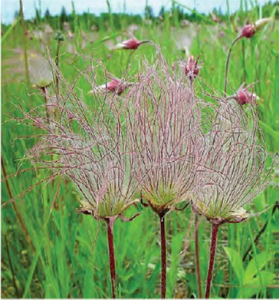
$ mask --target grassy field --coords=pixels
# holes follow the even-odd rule
[[[75,213],[81,197],[68,180],[57,178],[53,183],[40,185],[14,202],[2,207],[1,262],[2,298],[110,298],[109,267],[107,253],[106,227],[89,216]],[[278,209],[272,210],[278,200],[278,175],[274,174],[271,183],[265,191],[256,197],[248,209],[251,213],[262,213],[240,224],[225,224],[220,229],[211,297],[236,298],[278,298]],[[279,84],[278,71],[279,67],[278,24],[274,22],[263,29],[250,39],[242,39],[233,47],[229,73],[229,85],[228,94],[233,94],[244,81],[248,84],[256,82],[254,89],[259,98],[257,107],[261,125],[265,138],[267,151],[272,154],[279,153]],[[23,38],[21,27],[19,22],[8,35],[2,37],[2,84],[1,94],[2,104],[2,178],[32,165],[24,160],[26,150],[31,148],[37,140],[31,136],[41,133],[39,129],[18,123],[12,118],[21,116],[17,104],[24,110],[45,103],[39,92],[27,83],[24,71]],[[131,222],[124,223],[117,219],[115,226],[115,244],[117,275],[117,295],[122,298],[160,298],[160,258],[158,217],[148,208],[142,208],[140,216]],[[223,24],[190,24],[186,28],[174,27],[166,20],[159,25],[144,24],[134,33],[138,40],[148,39],[159,45],[169,64],[186,59],[186,55],[180,47],[187,44],[189,53],[195,56],[199,55],[202,66],[198,83],[204,81],[218,91],[223,91],[226,56],[231,43],[236,34],[228,15],[228,21]],[[121,78],[129,66],[129,76],[136,75],[140,66],[139,61],[144,56],[151,62],[157,57],[151,44],[144,44],[135,51],[109,51],[108,47],[126,38],[122,31],[118,31],[110,24],[111,32],[104,29],[93,33],[77,20],[74,39],[70,40],[67,36],[61,44],[59,61],[62,74],[69,83],[73,83],[80,71],[88,67],[89,62],[84,56],[92,57],[103,62],[109,72]],[[195,269],[194,242],[194,216],[189,207],[181,212],[170,212],[167,222],[167,297],[180,298],[198,298]],[[18,195],[49,175],[44,171],[29,171],[2,182],[2,204]],[[202,288],[204,292],[209,258],[210,239],[210,225],[203,219],[199,226]],[[86,103],[91,105],[93,100],[89,93],[91,84],[82,78],[77,84],[76,89]],[[34,52],[45,54],[41,42],[35,38],[30,40],[26,37],[26,46],[29,58]],[[47,42],[51,56],[55,57],[57,42],[52,33]],[[258,10],[254,9],[246,13],[252,23],[260,18]],[[104,75],[101,71],[96,79],[99,84],[105,83]],[[267,224],[258,241],[253,242],[265,224]],[[136,212],[134,207],[125,213],[129,216]],[[243,21],[235,22],[239,30],[244,25]],[[197,83],[197,92],[202,98],[202,94]],[[249,255],[242,259],[250,247]]]

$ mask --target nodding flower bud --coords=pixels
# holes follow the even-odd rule
[[[239,36],[240,37],[251,38],[255,33],[255,32],[259,30],[263,27],[268,23],[272,21],[274,19],[270,18],[263,18],[258,20],[253,24],[248,24],[243,27]]]
[[[139,41],[133,38],[122,42],[118,44],[114,47],[111,49],[114,50],[122,49],[129,50],[135,50],[141,45],[145,43],[151,42],[148,40]]]
[[[245,89],[244,87],[245,83],[243,83],[238,90],[234,96],[228,98],[235,99],[240,105],[249,104],[247,103],[252,103],[256,100],[258,99],[257,95],[254,93],[249,92],[248,90],[253,84],[248,85]]]
[[[254,35],[256,31],[255,26],[254,24],[247,24],[249,25],[245,25],[242,29],[240,35],[240,37],[250,38]]]
[[[114,93],[117,95],[121,95],[128,87],[133,85],[135,83],[123,82],[121,79],[117,78],[113,78],[111,81],[99,86],[98,85],[98,89],[105,90],[103,91]],[[95,92],[93,91],[89,91],[89,94],[93,94]]]
[[[192,81],[198,76],[200,67],[198,64],[199,59],[199,55],[196,60],[195,60],[194,56],[190,55],[191,56],[188,56],[186,63],[183,64],[184,71],[186,76]]]

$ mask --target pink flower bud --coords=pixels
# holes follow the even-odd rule
[[[263,18],[258,20],[253,24],[248,24],[243,27],[239,36],[240,37],[251,38],[255,33],[255,32],[259,30],[263,27],[268,23],[272,21],[274,19],[270,18]]]
[[[185,73],[186,76],[192,80],[193,80],[198,76],[200,67],[199,65],[198,67],[199,55],[196,60],[195,60],[194,56],[190,55],[187,60],[186,62],[187,63],[183,65]]]
[[[101,89],[108,92],[114,93],[117,95],[121,95],[129,86],[134,85],[134,83],[124,82],[118,78],[113,78],[111,81],[102,85],[98,86],[98,89]],[[89,94],[95,93],[94,92],[94,91],[90,91]]]
[[[232,98],[233,98],[241,105],[247,104],[248,103],[252,103],[258,98],[256,94],[254,93],[249,92],[248,89],[252,86],[250,85],[245,88],[244,87],[245,83],[243,83],[240,87],[236,93]]]
[[[141,45],[144,43],[147,43],[151,41],[147,40],[139,41],[133,38],[122,42],[121,43],[116,45],[112,50],[122,49],[129,50],[135,50]]]
[[[255,25],[253,24],[247,24],[249,25],[245,25],[242,29],[240,35],[240,37],[250,38],[254,35],[256,31],[255,29]]]

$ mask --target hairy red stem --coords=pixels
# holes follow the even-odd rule
[[[210,254],[210,258],[208,270],[207,279],[207,283],[205,295],[205,299],[207,299],[210,297],[210,293],[212,280],[214,266],[215,254],[216,249],[217,241],[218,230],[220,225],[218,224],[213,224],[212,226],[211,241]]]
[[[199,214],[195,213],[195,232],[194,236],[195,242],[195,251],[196,269],[196,274],[198,289],[198,296],[200,299],[203,298],[202,293],[201,280],[200,267],[199,250],[199,238],[198,221],[198,215]]]
[[[116,279],[115,262],[114,243],[113,229],[115,218],[108,218],[107,221],[107,228],[108,244],[109,254],[110,268],[111,282],[112,298],[115,299],[115,287]]]
[[[160,220],[161,236],[161,298],[164,299],[165,299],[166,295],[166,255],[166,245],[165,226],[165,214],[161,215],[159,215]]]

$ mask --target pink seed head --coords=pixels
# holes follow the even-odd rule
[[[240,37],[250,38],[254,35],[256,31],[255,29],[255,25],[253,24],[247,24],[249,25],[245,25],[242,29],[240,35]]]

